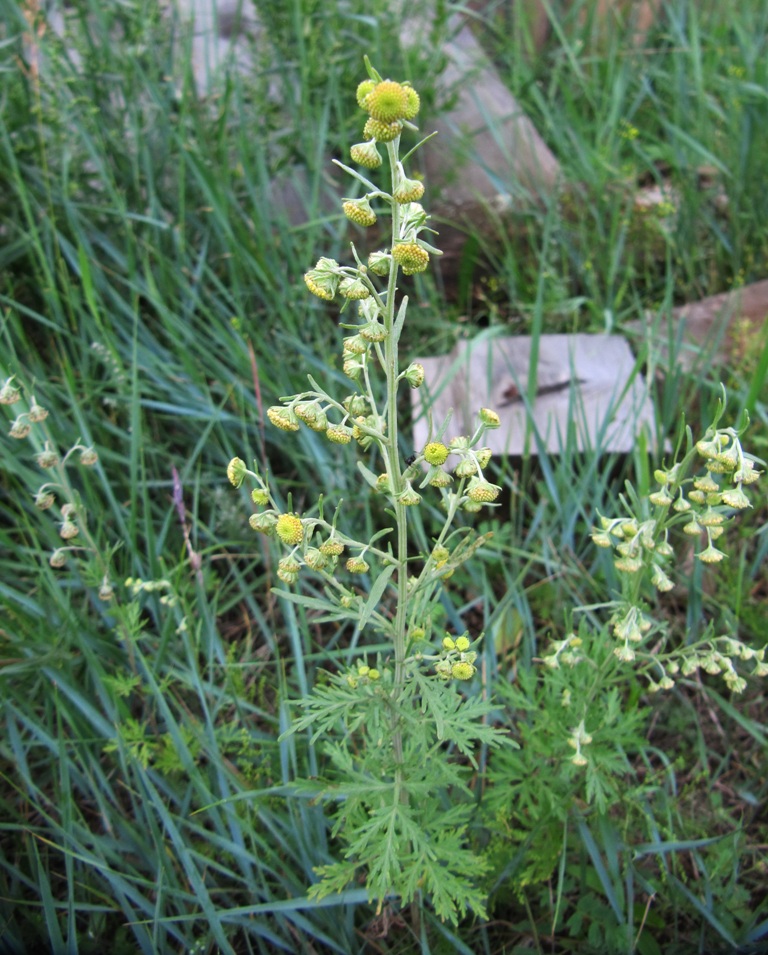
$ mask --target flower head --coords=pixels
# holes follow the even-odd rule
[[[402,131],[402,123],[398,121],[386,122],[369,117],[364,127],[363,134],[366,138],[375,140],[384,143],[393,141],[399,136]]]
[[[280,430],[293,432],[299,430],[299,422],[296,415],[292,409],[281,406],[272,406],[267,409],[267,415],[271,423]]]
[[[228,479],[233,486],[238,488],[242,485],[247,469],[244,461],[238,457],[232,458],[227,467],[227,475]]]
[[[424,195],[425,187],[421,181],[403,177],[395,189],[392,195],[397,203],[402,204],[418,201]]]
[[[346,217],[357,224],[366,227],[374,225],[377,221],[377,217],[370,204],[368,196],[365,196],[359,199],[352,199],[344,201],[342,205],[342,209]]]
[[[371,169],[375,169],[381,166],[383,161],[381,156],[376,148],[376,144],[375,138],[371,138],[368,142],[353,145],[350,150],[350,155],[353,161],[365,168]]]
[[[464,681],[471,679],[476,671],[476,667],[472,664],[466,661],[461,661],[454,663],[451,667],[451,676],[456,679]]]
[[[335,260],[325,257],[320,257],[314,268],[305,273],[304,280],[310,292],[318,297],[330,302],[335,296],[339,283],[338,264]]]
[[[404,241],[395,244],[392,250],[392,257],[398,265],[400,265],[407,274],[412,274],[425,271],[429,263],[429,253],[420,245],[414,241]]]
[[[304,534],[303,525],[298,515],[286,513],[280,515],[277,521],[275,529],[278,536],[285,544],[292,546],[298,545],[303,540]]]
[[[447,447],[442,442],[429,442],[424,449],[424,458],[430,465],[437,466],[442,465],[448,457],[449,451]]]
[[[409,96],[406,88],[399,83],[386,80],[375,85],[365,96],[363,102],[363,107],[373,119],[386,123],[390,123],[404,118],[409,106]]]

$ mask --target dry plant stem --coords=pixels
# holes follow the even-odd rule
[[[387,403],[387,466],[393,495],[397,530],[397,605],[394,629],[394,658],[395,668],[393,694],[395,701],[402,694],[405,678],[406,626],[408,580],[407,557],[408,532],[407,525],[407,507],[399,501],[399,496],[404,488],[400,464],[397,405],[398,375],[398,343],[394,332],[395,316],[395,298],[398,268],[393,258],[390,269],[384,320],[387,334],[384,347]],[[392,740],[396,764],[401,768],[403,760],[403,746],[402,733],[396,708],[393,712]],[[391,189],[395,192],[399,139],[386,145],[390,163]],[[392,248],[399,236],[400,226],[400,205],[392,201],[391,210]],[[397,783],[402,783],[402,768],[396,770]],[[403,791],[402,798],[407,798]]]

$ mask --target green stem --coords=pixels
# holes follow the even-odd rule
[[[384,322],[387,334],[384,345],[384,358],[386,381],[387,421],[386,444],[387,470],[393,497],[397,534],[396,550],[397,568],[397,605],[394,626],[394,661],[395,669],[393,693],[394,702],[392,735],[395,763],[403,764],[403,743],[397,704],[405,684],[406,633],[408,576],[407,559],[408,541],[407,508],[397,499],[405,487],[400,466],[397,400],[399,366],[398,359],[398,347],[394,333],[396,288],[398,268],[396,262],[392,259],[390,268]],[[396,186],[396,173],[399,140],[387,144],[393,192]],[[399,237],[400,223],[400,206],[393,200],[391,207],[392,248]],[[397,773],[398,782],[402,782],[402,770],[398,768]]]

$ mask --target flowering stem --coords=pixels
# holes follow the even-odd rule
[[[400,465],[397,398],[399,367],[397,342],[394,329],[398,264],[392,259],[390,267],[384,319],[386,334],[384,345],[384,368],[386,377],[387,423],[385,451],[388,476],[392,490],[397,530],[396,556],[397,560],[397,602],[394,626],[394,663],[395,667],[393,697],[395,701],[400,697],[405,679],[407,594],[408,582],[407,555],[408,548],[407,507],[398,500],[404,486]],[[396,707],[393,713],[392,739],[395,762],[400,767],[403,761],[403,740]],[[387,145],[393,193],[396,183],[399,139]],[[392,249],[399,235],[400,227],[400,205],[393,201],[391,207]],[[402,769],[398,767],[397,778],[401,781]]]

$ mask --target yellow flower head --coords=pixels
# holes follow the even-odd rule
[[[370,117],[367,121],[364,127],[363,134],[367,139],[375,139],[376,141],[384,143],[393,141],[399,136],[402,131],[402,123],[398,121],[388,122],[384,122]]]
[[[442,465],[448,457],[449,452],[447,447],[442,442],[429,442],[424,449],[424,458],[430,465],[437,466]]]
[[[408,270],[409,274],[425,271],[429,263],[429,255],[427,251],[415,242],[399,242],[392,249],[392,259],[405,270]]]
[[[285,544],[292,546],[298,545],[303,540],[304,532],[300,518],[296,515],[287,513],[279,516],[275,529],[278,536]]]
[[[390,123],[403,119],[408,111],[411,100],[407,88],[396,82],[385,80],[375,85],[364,97],[363,106],[373,119],[385,123]]]

